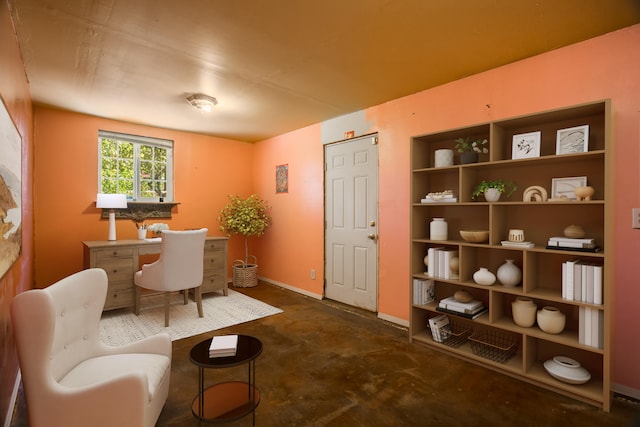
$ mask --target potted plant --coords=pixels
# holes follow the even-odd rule
[[[508,192],[507,197],[513,194],[517,187],[513,182],[500,179],[501,180],[487,181],[484,180],[475,186],[472,195],[472,199],[476,199],[478,196],[483,195],[487,201],[498,201],[502,193]]]
[[[266,211],[270,208],[267,202],[261,199],[255,194],[244,199],[239,196],[233,196],[229,195],[230,202],[222,209],[217,219],[220,224],[220,230],[224,232],[229,236],[240,235],[244,237],[245,249],[245,253],[244,260],[235,260],[233,266],[233,285],[237,287],[248,287],[257,285],[257,261],[254,256],[249,255],[248,244],[248,238],[251,236],[258,236],[263,235],[271,223],[271,218]],[[249,257],[254,259],[254,263],[249,263]]]
[[[464,138],[459,138],[455,140],[456,143],[455,148],[460,154],[460,160],[462,164],[475,163],[478,161],[478,154],[485,154],[489,152],[487,145],[488,143],[487,139],[476,139],[469,137]]]

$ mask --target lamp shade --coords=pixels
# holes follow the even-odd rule
[[[127,202],[125,194],[110,194],[98,193],[97,195],[96,208],[107,208],[111,209],[120,208],[127,208]]]

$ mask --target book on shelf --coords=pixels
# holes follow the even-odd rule
[[[536,247],[535,246],[535,244],[531,242],[519,242],[505,241],[501,241],[501,245],[504,246],[509,247],[530,248]]]
[[[574,244],[578,243],[587,244],[595,244],[596,242],[595,238],[579,238],[557,237],[550,237],[548,242],[555,242],[570,243]]]
[[[458,256],[458,251],[457,249],[442,247],[430,247],[427,252],[427,275],[431,277],[447,279],[455,279],[458,277],[451,272],[451,259]]]
[[[224,357],[235,356],[237,349],[238,335],[223,335],[219,336],[213,336],[209,349],[209,356],[213,358],[214,357]]]
[[[415,278],[413,281],[413,304],[418,305],[424,305],[434,301],[435,297],[435,291],[434,284],[433,280],[422,279]]]
[[[604,312],[596,308],[581,306],[579,309],[579,331],[578,329],[579,344],[602,349],[604,345]]]
[[[440,312],[453,315],[462,317],[464,318],[473,320],[483,315],[488,312],[488,308],[484,307],[481,310],[474,314],[471,314],[460,312],[455,311],[448,308],[444,308],[439,306],[435,309]]]
[[[592,242],[570,241],[573,240],[585,240],[583,239],[578,239],[556,240],[552,240],[552,237],[547,243],[548,246],[555,247],[583,248],[588,249],[595,248],[597,245],[594,239]]]
[[[603,304],[603,266],[598,264],[590,263],[575,259],[571,259],[562,263],[562,295],[563,299],[585,302],[599,305]]]
[[[569,251],[584,252],[597,253],[601,251],[601,247],[597,246],[596,246],[592,248],[576,247],[562,246],[556,246],[548,245],[548,243],[545,247],[546,249],[555,250],[562,250]]]
[[[425,198],[421,199],[421,203],[425,204],[426,203],[453,203],[457,202],[457,198],[452,196],[452,197],[443,198],[438,200],[430,198]]]
[[[476,300],[472,300],[468,302],[462,302],[456,301],[454,297],[451,296],[446,298],[439,301],[439,306],[444,308],[448,308],[452,310],[469,314],[475,314],[479,309],[483,308],[483,302]]]
[[[445,315],[439,315],[428,319],[433,340],[440,343],[447,339],[450,335],[451,327],[450,329],[449,318]]]

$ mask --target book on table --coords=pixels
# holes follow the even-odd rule
[[[235,356],[237,349],[238,335],[223,335],[221,336],[214,336],[212,339],[211,344],[209,348],[209,357],[224,357]]]

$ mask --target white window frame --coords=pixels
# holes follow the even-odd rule
[[[150,137],[127,134],[103,130],[98,130],[98,193],[102,193],[102,139],[112,139],[132,143],[134,146],[134,193],[131,200],[143,202],[156,202],[160,201],[158,197],[150,198],[145,198],[140,196],[140,147],[144,145],[149,146],[166,148],[166,194],[163,198],[163,202],[174,202],[173,165],[173,149],[174,141],[170,140]]]

